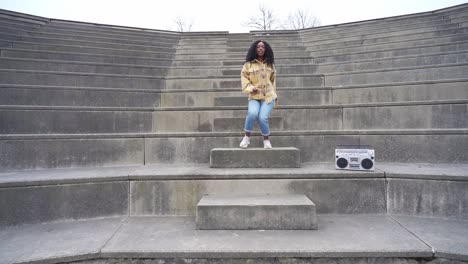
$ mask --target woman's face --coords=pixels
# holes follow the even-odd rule
[[[259,42],[256,47],[256,52],[257,56],[262,57],[264,56],[265,52],[265,44],[263,42]]]

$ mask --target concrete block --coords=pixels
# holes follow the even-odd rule
[[[45,86],[43,87],[25,87],[1,88],[0,93],[0,105],[19,105],[64,106],[78,106],[101,107],[158,107],[160,103],[160,93],[154,92],[149,92],[133,91],[130,89],[126,91],[112,90],[88,89],[69,89],[50,87]]]
[[[343,178],[338,179],[248,179],[202,180],[144,180],[132,181],[130,187],[130,215],[134,216],[141,215],[186,215],[195,216],[197,204],[204,195],[237,195],[241,196],[274,194],[279,195],[289,195],[300,194],[305,195],[316,204],[316,212],[320,214],[386,214],[386,203],[385,180],[376,178],[358,179]]]
[[[100,54],[104,55],[125,56],[145,57],[150,58],[166,59],[170,59],[174,57],[173,53],[155,52],[150,52],[134,50],[116,49],[85,47],[80,46],[62,45],[42,44],[38,43],[18,42],[14,42],[12,47],[18,49],[23,49],[39,51],[48,51],[53,50],[59,52],[83,53]]]
[[[358,72],[354,72],[338,74],[328,74],[325,79],[325,86],[340,86],[364,84],[386,83],[399,82],[428,81],[426,80],[456,79],[465,78],[468,71],[468,65],[449,65],[439,65],[436,67],[430,66],[412,69],[391,69],[379,71]]]
[[[465,33],[465,35],[452,37],[453,36],[447,36],[427,39],[406,41],[400,42],[386,43],[371,45],[364,45],[356,47],[348,47],[336,49],[331,49],[315,50],[312,48],[308,48],[312,56],[319,56],[339,54],[353,53],[375,51],[388,50],[395,49],[416,48],[420,48],[420,46],[437,46],[454,42],[459,41],[465,41],[468,37]]]
[[[116,43],[132,45],[132,44],[139,45],[146,45],[159,47],[166,48],[170,48],[174,49],[176,45],[177,41],[167,41],[142,38],[123,38],[118,36],[96,35],[74,34],[69,31],[65,30],[59,31],[51,31],[53,32],[41,31],[29,32],[28,35],[34,37],[50,38],[66,40],[71,40],[69,41],[77,40],[95,42],[99,42]]]
[[[141,65],[158,66],[171,66],[171,60],[167,59],[155,59],[139,57],[133,57],[105,55],[94,54],[74,53],[47,51],[22,50],[12,49],[5,49],[1,51],[3,57],[18,58],[42,59],[55,60],[60,60],[82,62],[110,63],[123,64]]]
[[[240,88],[240,76],[235,78],[222,78],[222,76],[215,76],[211,77],[207,76],[192,76],[194,77],[176,78],[174,77],[166,79],[166,89],[197,89],[220,88]],[[324,75],[295,75],[290,75],[288,76],[278,76],[277,83],[277,87],[323,87],[324,83]]]
[[[344,129],[428,129],[453,128],[468,128],[468,121],[466,117],[468,110],[468,104],[442,104],[414,105],[370,107],[343,108],[343,125]]]
[[[422,163],[440,163],[459,164],[468,162],[468,155],[466,151],[468,148],[468,135],[462,134],[439,133],[435,132],[434,134],[426,134],[428,135],[414,133],[414,134],[409,133],[405,135],[404,133],[399,134],[379,135],[360,135],[360,141],[364,144],[368,144],[374,147],[377,159],[380,162]]]
[[[458,82],[445,82],[435,83],[413,84],[405,84],[394,86],[387,86],[365,87],[362,88],[358,87],[350,89],[348,88],[340,89],[338,88],[333,90],[333,103],[338,104],[354,104],[380,102],[395,102],[437,100],[454,100],[462,98],[468,98],[468,94],[467,83],[463,81]]]
[[[212,110],[192,110],[189,109],[181,111],[154,111],[153,116],[153,132],[210,132],[214,131],[214,120],[217,118],[245,118],[248,109],[242,110],[214,109]],[[337,107],[332,108],[328,107],[322,108],[300,109],[282,109],[280,108],[273,110],[272,115],[283,118],[283,128],[286,130],[333,130],[342,128],[342,109]],[[184,120],[184,122],[173,122],[173,120]],[[241,124],[240,128],[244,127]]]
[[[4,110],[0,111],[0,134],[57,134],[66,133],[71,134],[78,133],[120,133],[143,132],[150,132],[152,129],[152,112],[122,111],[87,111],[76,109],[78,110]]]
[[[468,213],[468,182],[466,181],[427,180],[407,179],[398,179],[389,177],[388,182],[388,213],[393,214],[416,215],[434,217],[447,217],[468,218]]]
[[[105,39],[103,42],[98,39],[91,40],[75,39],[64,39],[59,36],[48,35],[46,36],[22,36],[21,39],[22,42],[34,44],[56,45],[65,46],[77,46],[93,48],[122,49],[120,50],[136,50],[150,52],[157,52],[175,53],[176,51],[175,47],[167,44],[159,45],[155,43],[147,43],[141,44],[133,43],[129,44],[116,42],[113,42],[112,39]]]
[[[126,215],[128,203],[128,188],[129,182],[120,182],[73,184],[41,186],[10,188],[0,188],[0,210],[3,212],[0,215],[0,225],[14,225],[62,220],[103,217]]]
[[[165,76],[167,72],[167,67],[161,67],[138,66],[124,65],[101,64],[89,63],[77,63],[61,61],[38,60],[18,59],[12,59],[2,58],[0,61],[0,67],[4,69],[36,70],[41,71],[74,72],[101,73],[106,74],[136,75],[151,76]]]
[[[336,62],[359,60],[370,59],[374,59],[392,57],[415,55],[419,55],[433,53],[449,52],[467,50],[468,48],[468,43],[463,42],[455,43],[447,42],[449,43],[443,43],[436,45],[432,45],[420,47],[413,47],[384,50],[379,51],[367,50],[362,52],[356,53],[346,53],[323,55],[316,55],[314,59],[315,63]]]
[[[144,164],[144,144],[143,139],[119,139],[121,138],[107,139],[62,139],[0,140],[0,170],[17,170],[47,168],[74,167],[111,166],[138,165]]]
[[[108,37],[118,38],[143,39],[152,40],[156,42],[173,42],[177,43],[179,39],[179,33],[161,32],[150,32],[142,30],[127,29],[122,27],[118,28],[115,28],[107,26],[101,26],[81,24],[65,23],[58,22],[55,21],[40,29],[43,32],[47,32],[61,34],[71,34],[76,35]]]
[[[215,168],[296,168],[300,167],[301,158],[299,149],[292,147],[289,148],[285,147],[274,147],[273,149],[253,148],[244,149],[238,148],[215,148],[210,151],[210,167]]]
[[[383,59],[364,61],[355,61],[327,64],[321,64],[318,70],[321,73],[328,73],[345,72],[354,71],[373,70],[393,68],[409,67],[424,66],[446,64],[457,63],[461,64],[468,61],[468,52],[459,52],[455,53],[429,54],[425,55],[404,57],[394,57]]]
[[[43,85],[64,86],[87,87],[97,87],[120,88],[153,89],[164,89],[164,78],[159,77],[128,75],[127,76],[117,75],[110,76],[87,73],[48,72],[36,71],[4,70],[0,70],[0,78],[4,84]]]
[[[317,229],[317,220],[315,204],[308,198],[304,195],[204,195],[197,206],[196,221],[197,229],[207,230],[220,229],[235,229],[239,230],[254,229],[262,229],[285,230],[291,229],[300,230]]]

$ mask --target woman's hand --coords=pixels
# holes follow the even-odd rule
[[[259,90],[255,85],[252,90],[252,94],[254,94],[258,93]]]

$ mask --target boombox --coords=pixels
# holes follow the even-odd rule
[[[375,156],[374,149],[335,149],[335,165],[336,169],[353,170],[364,170],[373,171],[375,167]]]

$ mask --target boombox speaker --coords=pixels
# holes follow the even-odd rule
[[[347,148],[339,148],[339,145],[335,150],[335,165],[336,169],[349,170],[358,170],[373,171],[375,167],[375,154],[374,149],[366,148],[359,148],[362,147],[368,147],[370,146],[348,145],[341,145]]]

